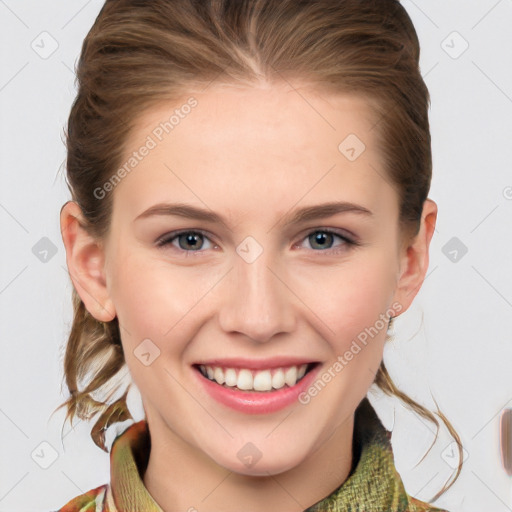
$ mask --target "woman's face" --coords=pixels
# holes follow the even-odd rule
[[[112,225],[105,247],[105,288],[120,323],[123,349],[132,376],[141,393],[149,425],[160,425],[210,459],[232,471],[251,475],[277,473],[298,465],[321,446],[342,423],[350,419],[374,379],[381,360],[389,318],[406,310],[415,293],[407,293],[400,284],[409,260],[400,243],[398,197],[384,171],[376,140],[376,121],[363,99],[354,96],[319,94],[313,90],[274,86],[264,89],[213,86],[204,92],[187,95],[180,103],[159,106],[143,114],[130,138],[126,158],[131,171],[117,174],[123,179],[108,193],[113,193]],[[275,391],[253,391],[257,396],[212,382],[198,370],[200,364],[212,366],[214,377],[236,379],[240,387],[282,385],[283,378],[292,384]],[[287,367],[312,362],[317,366],[294,386],[294,370]],[[256,465],[247,464],[247,455],[262,457]],[[322,213],[320,206],[329,203],[339,205]]]

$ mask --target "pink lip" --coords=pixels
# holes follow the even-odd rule
[[[202,374],[198,368],[194,366],[194,372],[197,377],[204,387],[208,394],[218,402],[235,410],[248,414],[266,414],[278,411],[294,403],[298,402],[299,395],[307,390],[316,378],[322,366],[321,364],[316,364],[294,387],[286,387],[270,392],[253,392],[241,391],[228,388],[210,380]],[[234,363],[230,359],[229,364]]]
[[[242,358],[211,359],[206,361],[199,361],[194,363],[194,365],[201,365],[226,368],[245,368],[253,370],[260,370],[284,367],[295,366],[317,362],[311,359],[305,359],[281,356],[272,358],[259,360]]]

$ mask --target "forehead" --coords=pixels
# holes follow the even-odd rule
[[[376,144],[375,117],[366,98],[354,95],[330,93],[309,87],[274,86],[262,87],[240,87],[215,85],[202,92],[193,91],[181,100],[156,106],[141,115],[127,143],[126,160],[145,145],[151,147],[116,189],[114,199],[130,208],[133,215],[154,203],[171,199],[198,203],[209,201],[224,209],[235,208],[242,202],[245,210],[261,211],[262,206],[273,202],[282,207],[291,206],[302,198],[309,203],[321,198],[369,201],[375,201],[389,183],[382,167],[380,152]]]

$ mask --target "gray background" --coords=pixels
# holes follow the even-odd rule
[[[434,174],[430,197],[439,205],[438,226],[432,242],[429,275],[412,308],[395,323],[396,340],[387,346],[384,359],[397,386],[431,410],[435,410],[434,398],[457,430],[467,453],[463,470],[456,484],[435,503],[451,512],[512,511],[512,482],[500,465],[498,437],[500,411],[512,403],[512,349],[510,323],[512,316],[512,43],[512,0],[403,0],[415,24],[422,48],[421,68],[432,97],[431,126],[433,141]],[[50,414],[65,399],[62,383],[62,357],[71,319],[71,289],[59,227],[59,208],[69,198],[62,174],[65,156],[63,132],[75,92],[73,68],[83,40],[103,3],[99,0],[82,1],[0,0],[0,131],[0,225],[2,240],[0,275],[0,319],[2,354],[0,361],[0,511],[54,511],[75,496],[109,481],[108,455],[97,448],[89,438],[90,425],[79,421],[72,431],[67,424],[61,436],[64,412]],[[419,462],[434,440],[435,428],[395,401],[373,390],[369,396],[387,428],[392,429],[396,464],[409,494],[428,501],[451,476],[457,456],[445,427],[429,453]],[[135,397],[134,416],[143,418]],[[194,506],[201,512],[200,496]]]

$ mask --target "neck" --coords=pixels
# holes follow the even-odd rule
[[[342,422],[333,433],[322,442],[319,447],[298,465],[284,472],[267,476],[249,476],[233,472],[219,465],[204,453],[174,434],[159,415],[148,417],[151,437],[151,449],[147,468],[143,477],[143,482],[151,496],[165,512],[200,510],[202,512],[267,512],[272,509],[287,512],[302,512],[330,494],[347,479],[353,466],[353,445],[354,414]]]

